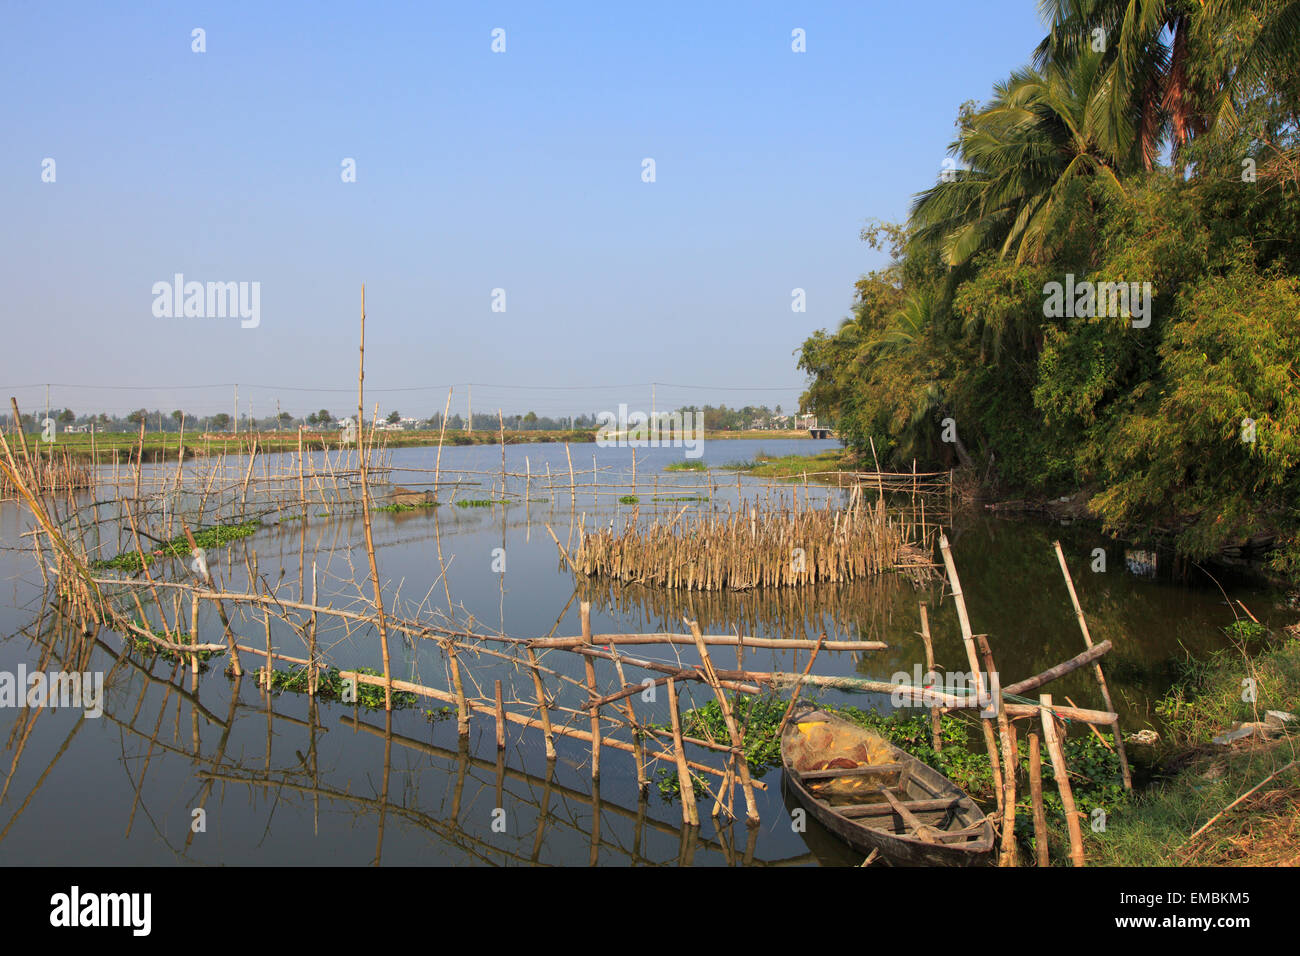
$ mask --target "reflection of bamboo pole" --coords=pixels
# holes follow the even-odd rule
[[[1067,824],[1071,849],[1071,859],[1074,866],[1081,867],[1085,865],[1081,828],[1069,779],[1064,753],[1051,710],[1052,706],[1052,695],[1040,695],[1041,714],[1044,736],[1053,768],[1053,772],[1061,798]]]
[[[1047,824],[1042,789],[1040,739],[1038,734],[1030,733],[1028,737],[1029,755],[1029,777],[1033,814],[1036,859],[1038,867],[1046,867],[1050,865],[1047,831]]]
[[[1090,634],[1059,540],[1054,542],[1054,546],[1081,632],[1086,645],[1091,649],[1093,644]],[[1119,722],[1117,717],[1112,727],[1116,749],[1119,759],[1124,786],[1127,790],[1132,790],[1132,781]],[[1094,666],[1094,671],[1107,710],[1115,711],[1101,664],[1098,660]]]

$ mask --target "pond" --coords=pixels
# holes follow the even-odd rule
[[[0,708],[0,729],[7,742],[0,810],[0,860],[6,863],[86,864],[780,865],[857,864],[856,855],[814,824],[795,833],[776,768],[761,776],[760,824],[682,830],[680,809],[654,787],[640,800],[632,756],[606,749],[598,787],[592,784],[587,745],[557,737],[557,759],[548,765],[540,732],[510,724],[504,753],[497,753],[493,720],[475,716],[466,741],[436,700],[392,712],[261,689],[250,673],[234,680],[218,656],[195,678],[178,663],[123,653],[115,633],[80,642],[49,607],[30,543],[31,516],[8,501],[0,505],[0,672],[74,670],[104,674],[103,716],[67,708]],[[826,635],[884,641],[888,649],[864,653],[821,652],[816,673],[888,679],[922,661],[918,604],[927,604],[937,661],[951,670],[965,670],[965,654],[951,597],[939,582],[919,589],[903,576],[786,592],[702,594],[573,581],[551,535],[570,547],[578,532],[638,513],[641,520],[736,508],[741,500],[838,502],[839,489],[796,482],[780,489],[721,469],[757,455],[814,454],[834,441],[712,441],[704,446],[708,473],[664,471],[682,449],[635,448],[638,502],[624,503],[598,487],[629,482],[634,449],[522,444],[505,448],[505,470],[534,477],[500,484],[502,451],[486,445],[395,450],[387,454],[393,482],[415,490],[433,487],[432,471],[440,469],[443,506],[373,515],[376,556],[390,611],[518,637],[580,634],[579,603],[590,600],[595,634],[685,630],[683,618],[698,619],[704,632],[770,638]],[[1219,587],[1203,574],[1184,582],[1130,573],[1123,546],[1080,524],[1000,519],[971,508],[958,513],[949,535],[974,630],[987,634],[1004,684],[1035,674],[1085,648],[1051,543],[1061,540],[1093,639],[1115,644],[1104,661],[1125,730],[1158,725],[1152,707],[1185,655],[1201,656],[1228,644],[1222,629],[1235,617]],[[370,592],[362,518],[330,509],[326,497],[302,519],[269,523],[237,545],[255,552],[259,576],[309,585],[314,559],[320,603],[359,607]],[[394,677],[447,689],[447,664],[436,643],[390,635]],[[486,697],[500,678],[508,702],[532,702],[532,681],[501,660],[474,655],[465,672]],[[321,637],[335,666],[379,668],[378,635],[360,626]],[[1268,624],[1280,597],[1260,584],[1218,577],[1226,593]],[[809,651],[748,647],[743,663],[752,670],[801,671]],[[1100,707],[1091,673],[1085,668],[1048,687],[1057,701]],[[232,547],[212,555],[213,567],[232,589],[249,585],[242,551]],[[887,696],[829,691],[804,697],[888,710]],[[547,651],[545,665],[580,682],[578,655]],[[261,647],[264,624],[252,618],[233,622],[242,641]],[[633,697],[640,718],[667,721],[663,692],[653,702]],[[692,648],[652,649],[665,661],[699,662]],[[557,705],[578,706],[583,696],[567,683],[554,689]],[[276,631],[277,645],[291,655],[302,635]],[[706,687],[689,685],[686,706],[710,700]],[[498,500],[504,490],[512,503],[460,508],[460,500]]]

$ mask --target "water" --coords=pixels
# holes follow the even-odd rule
[[[0,863],[589,865],[852,864],[857,857],[810,821],[807,833],[793,832],[777,769],[762,777],[760,828],[703,826],[698,834],[683,833],[679,808],[652,791],[639,801],[632,755],[604,749],[599,788],[592,788],[587,745],[557,737],[558,760],[548,769],[540,732],[509,726],[505,754],[496,752],[492,720],[474,717],[468,742],[458,740],[454,719],[428,720],[429,701],[391,715],[287,693],[266,696],[250,675],[236,682],[223,673],[223,657],[192,681],[187,668],[120,655],[121,639],[102,632],[82,662],[64,659],[73,642],[42,607],[40,573],[22,543],[31,519],[11,503],[0,504],[0,669],[103,671],[106,683],[103,717],[50,708],[30,723],[26,709],[0,708],[7,749],[0,761]],[[506,469],[535,475],[530,501],[487,508],[444,507],[374,517],[379,569],[397,613],[523,637],[579,634],[578,600],[591,599],[594,632],[683,631],[682,616],[698,617],[705,631],[769,637],[826,634],[886,641],[888,650],[854,655],[822,652],[816,672],[887,679],[923,660],[917,604],[927,602],[938,662],[964,671],[965,656],[951,599],[937,585],[920,591],[898,576],[841,588],[820,587],[780,596],[669,594],[633,587],[574,586],[545,525],[568,545],[584,526],[628,516],[633,508],[582,488],[571,508],[564,446],[524,445],[506,448]],[[988,635],[1004,683],[1024,679],[1084,649],[1051,543],[1061,539],[1094,640],[1115,643],[1105,662],[1125,729],[1156,725],[1151,703],[1169,686],[1175,660],[1225,646],[1222,627],[1234,618],[1223,594],[1206,580],[1180,584],[1126,572],[1123,547],[1079,526],[993,519],[977,513],[960,519],[950,535],[973,626]],[[323,505],[302,520],[265,528],[248,540],[263,576],[297,585],[300,554],[317,554],[321,601],[358,604],[369,591],[361,518]],[[680,448],[636,450],[641,513],[729,507],[760,492],[732,475],[713,474],[712,502],[653,501],[644,483],[658,474],[662,499],[693,495],[706,476],[663,472]],[[460,477],[459,498],[498,498],[501,451],[495,446],[444,448],[441,479]],[[436,643],[391,638],[393,676],[448,689],[447,667]],[[767,454],[812,453],[833,442],[709,441],[704,454],[711,467]],[[464,661],[486,696],[501,677],[508,699],[532,701],[532,681],[498,660]],[[380,666],[375,633],[330,634],[329,657],[339,667]],[[631,471],[631,450],[572,446],[573,469],[590,472],[595,450],[599,483],[613,483]],[[436,449],[403,449],[392,452],[393,480],[409,488],[431,487]],[[809,652],[750,648],[744,664],[754,670],[801,671]],[[1047,687],[1057,701],[1101,706],[1086,668]],[[1220,577],[1229,592],[1268,624],[1278,595]],[[239,550],[213,555],[214,568],[238,590],[247,586]],[[627,653],[693,664],[688,648],[637,647]],[[549,651],[543,664],[581,681],[577,655]],[[233,622],[242,643],[263,646],[261,618]],[[888,708],[885,697],[830,692],[824,700]],[[634,697],[639,719],[667,720],[663,691],[653,705]],[[277,626],[273,635],[282,652],[302,655],[302,638]],[[572,686],[547,683],[561,705],[576,706],[584,696]],[[1095,547],[1106,550],[1107,570],[1091,571]],[[542,492],[548,464],[562,491]],[[688,704],[707,701],[707,689],[687,688]],[[614,682],[607,665],[597,665],[603,688]],[[841,493],[812,486],[813,501]],[[523,481],[509,481],[505,491],[522,497]],[[220,635],[220,626],[204,617],[205,634]]]

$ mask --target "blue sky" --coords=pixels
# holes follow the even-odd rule
[[[794,404],[803,384],[793,353],[814,329],[835,326],[848,313],[854,279],[882,261],[858,237],[868,219],[903,220],[913,195],[935,181],[958,107],[1025,62],[1043,32],[1033,0],[979,3],[433,4],[6,4],[0,34],[0,205],[5,314],[0,383],[28,408],[44,402],[44,382],[56,383],[52,403],[82,411],[178,406],[201,415],[231,408],[229,382],[263,416],[277,400],[290,412],[354,407],[360,283],[367,283],[367,388],[383,410],[425,416],[442,408],[447,385],[474,382],[474,409],[561,414],[649,404],[648,382],[659,382],[659,408],[688,402]],[[178,273],[188,280],[261,282],[260,326],[245,330],[237,319],[154,317],[152,285]],[[806,289],[807,312],[791,312],[791,289]],[[793,29],[806,30],[807,53],[791,52]],[[191,52],[193,28],[205,30],[206,53]],[[492,53],[492,29],[505,29],[506,52]],[[356,160],[356,183],[341,181],[343,159]],[[506,312],[491,311],[494,288],[506,289]],[[56,182],[41,182],[44,158],[55,159]],[[642,182],[643,158],[655,159],[656,182]]]

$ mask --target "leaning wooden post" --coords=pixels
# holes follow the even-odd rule
[[[959,578],[946,535],[940,534],[940,546],[956,609],[972,676],[977,686],[982,687],[983,682],[974,640]],[[998,809],[1002,811],[1003,784],[997,745],[994,737],[991,718],[981,718],[981,725],[990,759]]]
[[[601,740],[599,718],[599,706],[594,706],[591,713],[592,755],[592,780],[598,780],[600,772],[600,754]],[[590,654],[583,654],[587,688],[592,702],[598,700],[599,696],[596,685],[594,662]],[[588,646],[592,646],[592,635],[590,615],[590,602],[584,601],[579,604],[583,642]]]
[[[929,628],[927,606],[920,602],[919,607],[921,623],[921,635],[924,646],[926,658],[927,675],[935,674],[935,661],[931,636]],[[938,706],[931,706],[931,725],[932,747],[937,754],[942,751],[942,742],[940,712]]]
[[[1008,718],[1002,706],[1000,687],[994,685],[997,673],[986,634],[974,635],[980,648],[986,668],[985,672],[989,679],[993,705],[996,709],[996,717],[1002,748],[1003,782],[1001,847],[999,865],[1013,867],[1017,861],[1014,829],[1016,804],[1015,785],[1018,756]]]
[[[693,620],[688,622],[698,650],[701,656],[705,676],[718,701],[734,751],[732,758],[737,764],[742,790],[746,801],[748,826],[758,826],[759,816],[752,786],[750,774],[744,751],[744,741],[738,730],[724,691],[720,685],[707,648],[697,621]]]
[[[1082,635],[1088,648],[1092,649],[1093,643],[1059,540],[1053,543]],[[1126,789],[1132,790],[1132,780],[1118,717],[1112,725],[1116,752],[1119,758],[1123,782]],[[1101,663],[1097,661],[1094,666],[1094,672],[1100,688],[1106,710],[1117,713],[1111,699]]]
[[[1066,818],[1071,848],[1071,859],[1074,866],[1081,867],[1085,865],[1081,828],[1070,784],[1063,750],[1055,724],[1055,718],[1051,710],[1052,702],[1051,695],[1040,695],[1040,711],[1045,739]]]
[[[495,706],[496,728],[496,745],[499,752],[505,749],[505,715],[503,699],[502,683],[500,679],[495,679]]]
[[[469,710],[457,658],[457,652],[454,642],[449,639],[446,644],[449,666],[456,698],[458,718],[457,723],[459,736],[463,738],[469,735]]]
[[[361,309],[358,393],[358,433],[359,465],[362,499],[363,528],[372,586],[372,602],[376,611],[380,639],[384,681],[385,711],[392,711],[392,680],[389,654],[387,625],[373,539],[368,482],[368,464],[369,448],[365,445],[363,394],[364,376],[365,298],[365,289],[363,283]]]
[[[644,794],[648,791],[649,783],[646,773],[643,733],[635,715],[630,695],[624,698],[624,707],[633,737],[634,755],[639,793]],[[620,687],[625,689],[627,685],[622,662],[615,645],[611,643],[610,647]]]
[[[548,760],[554,760],[556,756],[553,733],[543,684],[535,651],[530,647],[526,647],[526,649],[533,678],[544,735],[546,755]]]
[[[685,755],[680,723],[677,695],[673,678],[668,678],[667,685],[671,721],[674,743],[674,754],[677,766],[677,774],[682,802],[683,822],[692,826],[699,826],[699,821],[694,792],[694,786]]]
[[[1047,831],[1047,823],[1042,790],[1040,738],[1038,734],[1031,732],[1028,737],[1029,757],[1029,780],[1033,810],[1036,858],[1038,867],[1046,867],[1050,865]]]

